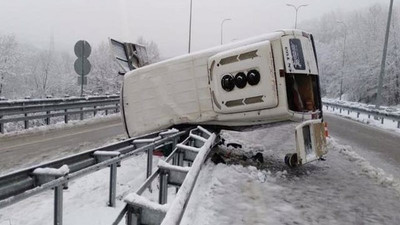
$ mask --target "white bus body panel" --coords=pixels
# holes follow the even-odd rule
[[[258,43],[249,45],[232,50],[223,52],[209,58],[209,63],[210,67],[209,70],[211,94],[213,98],[213,106],[216,113],[233,113],[251,111],[277,107],[278,103],[276,83],[272,51],[270,40]],[[229,92],[224,90],[221,85],[221,80],[223,76],[228,74],[233,76],[239,72],[247,73],[252,70],[256,70],[260,72],[260,82],[256,85],[253,86],[249,85],[242,89],[236,88]]]
[[[270,122],[288,120],[294,117],[295,113],[288,111],[286,91],[285,78],[280,76],[279,71],[285,69],[285,63],[283,59],[282,43],[281,38],[286,35],[303,35],[298,31],[282,31],[250,39],[225,45],[167,60],[137,69],[125,74],[123,88],[121,95],[125,126],[130,137],[170,127],[179,124],[206,124],[236,126],[260,124]],[[262,78],[259,86],[266,89],[260,89],[251,87],[251,91],[232,91],[233,96],[223,93],[220,88],[220,76],[224,73],[250,69],[253,68],[260,68]],[[243,98],[262,95],[264,102],[260,104],[244,105],[234,109],[222,108],[218,110],[212,97],[212,91],[217,92],[216,101],[224,101],[237,98]],[[257,50],[257,58],[247,60],[216,69],[211,67],[212,62],[229,55],[242,53],[251,50]],[[219,78],[209,78],[210,73]],[[273,54],[275,60],[271,60]]]

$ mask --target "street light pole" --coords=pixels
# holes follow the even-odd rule
[[[229,18],[225,18],[227,19],[222,20],[221,25],[221,36],[220,43],[222,46],[223,42],[223,26],[226,21],[231,21],[231,19]]]
[[[391,0],[389,9],[387,25],[386,30],[384,46],[381,64],[380,74],[378,83],[377,98],[375,106],[378,110],[382,102],[382,97],[381,95],[383,83],[383,79],[385,72],[386,60],[388,43],[390,27],[391,19],[392,15],[393,3],[395,1]]]
[[[292,7],[294,8],[296,13],[295,16],[295,29],[297,29],[297,19],[298,11],[301,7],[305,7],[309,5],[308,4],[297,6],[296,6],[292,4],[286,4],[287,6]]]
[[[345,59],[345,52],[346,44],[347,30],[347,26],[344,22],[340,21],[337,21],[338,24],[342,24],[344,27],[344,39],[343,48],[342,65],[342,74],[340,84],[340,100],[342,100],[343,90],[343,81],[344,75]]]
[[[188,53],[192,52],[191,51],[191,37],[192,21],[192,0],[190,0],[190,13],[189,28],[189,38],[188,49]]]

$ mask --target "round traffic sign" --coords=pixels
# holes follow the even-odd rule
[[[77,58],[74,64],[74,68],[77,74],[83,76],[87,75],[90,71],[91,69],[91,65],[88,59],[86,58]]]
[[[81,40],[77,42],[74,47],[74,51],[77,57],[81,57],[86,58],[91,54],[91,47],[88,42],[84,40]]]

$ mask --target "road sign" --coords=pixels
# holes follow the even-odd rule
[[[79,40],[75,45],[74,50],[75,54],[78,58],[81,57],[86,58],[90,56],[91,52],[91,47],[88,42],[84,40]]]
[[[75,44],[74,49],[75,54],[78,58],[76,60],[74,64],[74,68],[76,72],[81,77],[78,77],[78,83],[81,87],[81,96],[83,96],[83,86],[88,84],[87,83],[87,77],[84,77],[90,72],[91,68],[91,65],[88,59],[86,59],[90,56],[91,52],[91,48],[88,42],[84,40],[80,40]]]
[[[91,69],[91,65],[88,59],[86,58],[77,58],[74,64],[74,68],[77,74],[82,75],[80,76],[85,76],[89,73]]]

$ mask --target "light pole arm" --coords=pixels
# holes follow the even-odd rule
[[[305,7],[309,5],[307,4],[296,6],[292,4],[286,4],[287,6],[292,7],[295,9],[295,29],[297,29],[297,21],[298,11],[301,7]]]

